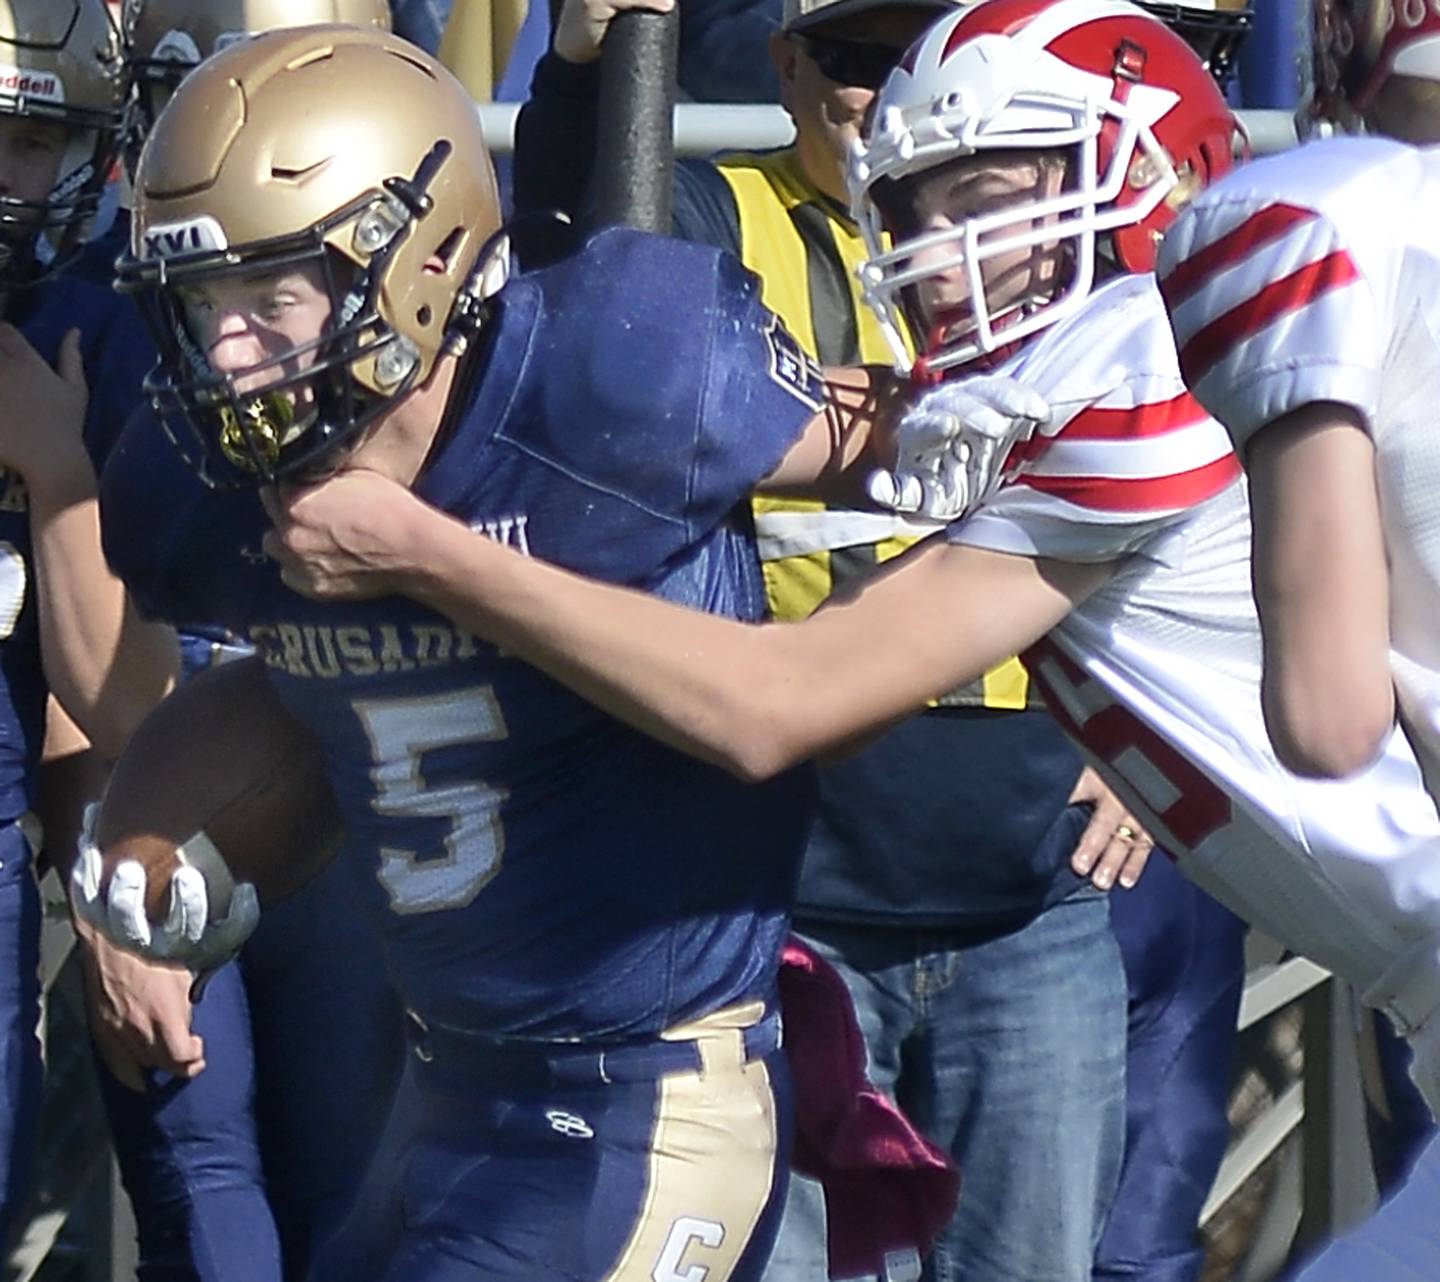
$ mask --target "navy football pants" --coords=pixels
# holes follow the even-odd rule
[[[754,1282],[768,1256],[784,1199],[791,1115],[788,1071],[782,1049],[742,1055],[739,1032],[732,1023],[693,1039],[704,1056],[704,1068],[622,1074],[607,1055],[604,1075],[551,1074],[543,1064],[479,1063],[442,1042],[419,1041],[402,1084],[389,1131],[349,1220],[317,1257],[310,1282],[695,1282]]]

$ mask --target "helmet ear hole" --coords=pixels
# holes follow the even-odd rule
[[[427,304],[420,307],[416,314],[417,323],[424,328],[430,324],[432,317],[432,308]]]

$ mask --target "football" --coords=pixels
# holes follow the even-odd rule
[[[146,911],[152,922],[162,922],[168,909],[170,876],[181,865],[177,849],[203,832],[217,850],[233,880],[227,885],[214,869],[205,871],[212,916],[225,917],[234,882],[253,882],[263,907],[294,893],[319,874],[338,850],[344,829],[316,739],[287,712],[265,676],[260,660],[252,658],[221,664],[186,681],[145,719],[111,772],[93,833],[103,861],[102,888],[122,860],[136,859],[147,871]]]

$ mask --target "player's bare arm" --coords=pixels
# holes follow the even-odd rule
[[[1084,565],[1039,560],[935,542],[919,546],[854,597],[831,605],[802,624],[749,625],[684,609],[647,595],[591,581],[513,553],[428,508],[404,490],[369,474],[352,473],[270,503],[276,527],[266,542],[292,588],[318,597],[402,592],[525,659],[616,716],[674,746],[746,777],[764,778],[906,714],[1031,644],[1110,577],[1114,564]]]
[[[1283,764],[1303,775],[1340,776],[1361,768],[1374,759],[1394,723],[1394,696],[1389,663],[1389,602],[1388,575],[1375,480],[1374,447],[1355,411],[1334,403],[1314,403],[1290,414],[1259,431],[1247,453],[1254,529],[1253,579],[1265,646],[1263,705],[1271,740]]]
[[[830,368],[825,371],[825,401],[821,410],[812,418],[781,462],[760,487],[768,492],[798,491],[857,504],[866,503],[864,485],[874,467],[892,462],[894,429],[906,403],[907,386],[886,369],[877,367]]]
[[[179,661],[172,632],[141,621],[130,605],[123,587],[107,567],[101,554],[96,474],[81,439],[87,394],[77,335],[73,330],[62,345],[57,369],[52,370],[16,329],[0,324],[0,373],[8,392],[0,420],[0,461],[24,476],[28,496],[44,666],[53,693],[102,755],[113,758],[141,719],[171,684]]]

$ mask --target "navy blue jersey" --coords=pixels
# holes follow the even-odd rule
[[[0,466],[0,868],[22,868],[29,850],[14,823],[33,805],[34,776],[42,744],[47,686],[42,668],[28,504],[24,482],[18,474]],[[10,298],[5,319],[17,327],[44,360],[54,368],[64,333],[78,327],[89,395],[85,427],[86,444],[97,468],[139,399],[141,379],[154,357],[141,320],[133,304],[87,282],[59,277]]]
[[[636,1038],[735,1001],[770,996],[813,791],[808,770],[753,788],[621,725],[543,675],[407,599],[322,605],[291,593],[259,551],[264,522],[253,496],[202,494],[151,424],[137,424],[107,470],[103,498],[107,551],[146,609],[172,619],[211,618],[256,644],[286,705],[322,738],[368,901],[405,1001],[431,1021],[498,1034],[542,1038]],[[761,619],[765,599],[742,500],[779,461],[817,407],[818,378],[759,299],[758,284],[733,259],[704,248],[616,229],[596,236],[575,259],[512,283],[499,295],[464,408],[415,486],[425,501],[524,553],[740,619]]]

